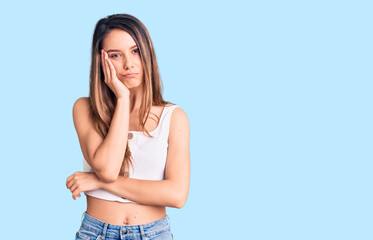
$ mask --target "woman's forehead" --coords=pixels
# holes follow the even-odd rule
[[[135,41],[129,33],[123,30],[119,29],[113,29],[107,34],[103,40],[103,48],[106,49],[111,48],[118,49],[129,49],[136,45]]]

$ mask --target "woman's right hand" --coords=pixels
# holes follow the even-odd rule
[[[120,80],[118,79],[114,66],[110,60],[109,61],[108,55],[106,51],[102,49],[101,52],[101,64],[104,74],[105,78],[104,81],[113,92],[116,95],[117,99],[125,97],[128,98],[130,94],[130,92]]]

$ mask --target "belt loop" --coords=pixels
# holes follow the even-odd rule
[[[106,236],[106,232],[109,224],[107,223],[105,223],[103,228],[102,239],[103,240],[105,240]]]
[[[83,220],[83,218],[85,214],[85,211],[84,211],[81,217],[81,223]]]
[[[148,240],[148,239],[145,235],[142,223],[141,225],[139,225],[141,235],[141,239],[144,240]]]
[[[124,235],[123,230],[126,234],[127,232],[127,228],[126,230],[125,226],[121,226],[119,230],[120,240],[121,238],[121,240],[125,238],[125,233]]]

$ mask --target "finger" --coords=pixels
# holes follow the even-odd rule
[[[111,74],[112,77],[115,77],[116,76],[116,72],[114,66],[110,60],[108,58],[108,64]]]
[[[72,174],[67,178],[66,182],[70,181],[74,174]]]
[[[69,188],[71,184],[70,181],[67,181],[66,183],[66,187]]]
[[[73,194],[75,197],[79,196],[80,198],[80,192],[81,191],[77,190],[73,192]]]
[[[109,53],[105,52],[106,65],[105,65],[109,79],[108,80],[110,79],[111,82],[112,77],[113,79],[112,73],[110,69],[109,63],[110,61],[108,55],[108,54]]]
[[[106,66],[105,54],[104,50],[102,50],[101,57],[101,64],[104,75],[104,81],[106,82],[108,78],[108,76]]]
[[[73,183],[72,179],[73,181],[73,178],[70,178],[70,179],[66,181],[66,187],[69,188],[70,188],[70,187]]]
[[[78,172],[75,173],[68,178],[70,178],[68,182],[66,184],[67,188],[69,188],[75,183],[76,183],[78,176]]]
[[[70,188],[70,192],[71,191],[73,184],[74,186],[75,181],[70,181],[67,187],[69,190]]]
[[[104,75],[104,81],[107,81],[108,76],[107,75],[106,65],[105,60],[105,55],[104,50],[102,50],[101,57],[101,64]]]
[[[81,195],[80,196],[81,189],[77,188],[73,191],[72,190],[72,194],[76,197],[80,197]]]
[[[75,192],[78,187],[78,185],[76,182],[75,184],[71,186],[70,190],[73,194],[74,190]]]

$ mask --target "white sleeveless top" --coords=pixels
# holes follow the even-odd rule
[[[178,105],[167,105],[162,112],[157,128],[148,133],[154,137],[152,138],[148,137],[141,131],[129,131],[128,143],[133,159],[133,168],[129,167],[129,176],[130,178],[146,180],[164,180],[164,173],[166,162],[168,146],[169,126],[172,112]],[[128,202],[137,203],[132,201],[111,193],[103,189],[96,189],[98,190],[85,191],[84,194],[94,197],[111,201]],[[93,172],[93,170],[83,156],[83,172]]]

